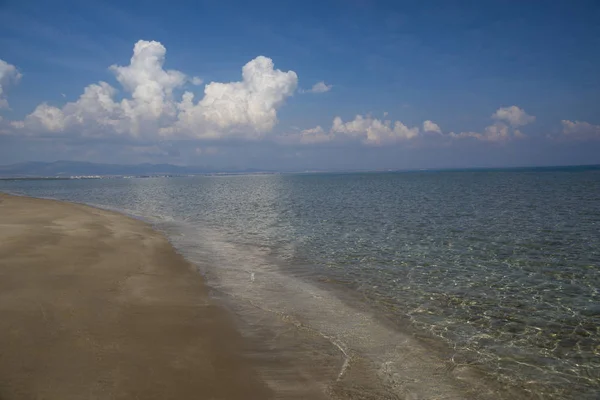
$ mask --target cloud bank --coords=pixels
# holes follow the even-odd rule
[[[296,145],[312,145],[353,142],[368,146],[384,146],[421,141],[448,143],[463,140],[501,143],[525,137],[522,128],[536,121],[536,117],[515,105],[498,108],[491,116],[492,122],[481,131],[444,132],[440,126],[430,119],[415,127],[397,120],[387,119],[388,113],[384,112],[382,120],[368,115],[358,114],[352,119],[344,121],[339,115],[334,118],[329,128],[318,126],[285,134],[273,132],[278,122],[278,111],[298,89],[298,77],[295,72],[276,69],[272,60],[260,55],[242,66],[240,81],[206,83],[200,78],[177,70],[165,68],[166,48],[160,42],[140,40],[134,45],[132,57],[127,65],[113,65],[108,68],[119,85],[118,89],[103,81],[87,85],[78,99],[59,107],[42,102],[21,121],[2,121],[0,133],[33,136],[138,140],[148,142],[163,142],[179,139],[190,139],[214,141],[234,139],[252,140],[267,139],[281,144]],[[576,139],[600,138],[600,125],[593,125],[587,122],[562,120],[562,137]],[[22,76],[15,66],[0,59],[0,107],[9,107],[5,91],[6,87],[19,81]],[[321,80],[309,90],[299,92],[322,93],[330,91],[332,87]],[[190,90],[190,85],[203,87],[203,94],[198,96]]]
[[[491,117],[498,121],[484,128],[483,132],[473,132],[469,131],[457,133],[451,132],[445,135],[440,126],[431,120],[427,120],[422,123],[422,130],[418,127],[410,127],[399,121],[394,121],[386,119],[382,120],[370,116],[356,115],[353,120],[345,122],[338,116],[333,121],[332,127],[327,131],[320,126],[314,128],[303,130],[298,133],[287,135],[282,141],[286,143],[296,143],[310,145],[337,141],[354,140],[370,146],[381,146],[414,141],[425,138],[441,141],[448,141],[460,139],[469,139],[487,142],[495,142],[499,143],[522,138],[526,136],[516,127],[526,125],[534,121],[536,117],[528,115],[523,109],[515,106],[498,109]],[[506,121],[508,125],[501,121]]]
[[[295,143],[304,144],[315,144],[338,141],[357,141],[365,145],[378,146],[388,145],[407,141],[419,137],[420,131],[418,127],[409,128],[400,121],[382,120],[369,116],[365,116],[358,114],[353,120],[345,122],[339,116],[334,118],[331,128],[326,132],[320,125],[314,128],[302,130],[298,133],[286,135],[280,142],[291,144]]]
[[[115,99],[119,91],[104,81],[87,86],[77,101],[67,103],[61,108],[42,103],[24,121],[24,129],[31,134],[60,133],[89,137],[124,136],[155,139],[200,138],[220,139],[233,137],[258,138],[271,131],[277,122],[277,111],[296,90],[298,78],[294,71],[283,72],[275,69],[271,59],[260,56],[247,63],[242,69],[242,81],[226,83],[212,82],[205,86],[203,97],[195,102],[193,92],[185,91],[178,100],[175,92],[189,82],[196,85],[203,83],[198,77],[190,78],[181,71],[164,69],[166,49],[160,42],[139,40],[135,45],[129,66],[114,65],[109,68],[126,94],[120,102]]]

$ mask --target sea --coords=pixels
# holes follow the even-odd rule
[[[600,399],[600,166],[482,170],[341,173],[273,174],[112,179],[28,180],[0,181],[0,192],[83,203],[120,212],[147,221],[168,237],[173,245],[203,273],[215,299],[225,305],[247,339],[255,345],[249,353],[264,370],[264,376],[300,398],[317,398],[317,391],[353,398],[489,398]],[[268,367],[273,359],[284,360],[275,367]]]

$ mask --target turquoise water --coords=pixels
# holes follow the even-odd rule
[[[503,385],[521,387],[536,398],[597,398],[600,390],[600,169],[556,169],[540,170],[454,171],[439,172],[233,176],[97,180],[39,181],[0,181],[0,191],[77,201],[115,209],[145,218],[167,233],[178,249],[198,263],[208,259],[202,270],[225,290],[278,307],[320,327],[322,323],[299,294],[284,306],[267,287],[250,293],[243,282],[255,282],[274,270],[299,282],[313,283],[334,293],[342,289],[414,336],[437,339],[451,363],[474,365]],[[351,348],[353,338],[342,331],[351,324],[339,310],[329,309],[337,318],[321,330],[345,339]],[[233,263],[234,257],[248,275],[222,267]],[[361,345],[359,350],[372,351],[376,344]]]

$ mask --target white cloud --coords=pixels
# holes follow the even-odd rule
[[[135,45],[134,53],[128,66],[110,66],[116,78],[126,92],[130,94],[120,101],[115,100],[117,90],[105,82],[89,85],[77,101],[68,103],[61,108],[42,103],[24,121],[29,132],[40,134],[48,132],[74,134],[99,137],[119,135],[138,137],[158,137],[173,139],[184,137],[219,139],[229,137],[257,138],[271,130],[277,122],[277,110],[296,89],[298,77],[294,71],[284,72],[274,69],[272,59],[260,56],[249,62],[242,68],[242,81],[227,83],[211,82],[204,87],[204,97],[195,103],[192,92],[185,92],[179,102],[174,97],[174,91],[189,81],[197,85],[201,80],[196,77],[190,78],[180,71],[163,69],[167,49],[160,42],[139,40]]]
[[[441,128],[437,124],[432,121],[428,120],[427,120],[423,122],[423,131],[426,132],[433,132],[441,134],[442,132]]]
[[[313,85],[311,89],[302,92],[311,93],[322,93],[330,91],[332,89],[333,85],[328,85],[323,81],[322,81]]]
[[[24,121],[28,131],[40,134],[65,132],[85,136],[97,136],[126,135],[135,137],[154,134],[160,125],[175,117],[177,108],[173,98],[173,90],[183,85],[186,80],[186,75],[178,71],[163,69],[166,48],[158,42],[140,40],[135,44],[133,55],[128,66],[118,66],[114,65],[109,68],[115,75],[117,80],[130,95],[119,102],[114,99],[118,91],[106,82],[88,85],[77,101],[67,103],[61,109],[44,103],[38,106]]]
[[[314,144],[330,142],[334,139],[334,134],[331,132],[325,132],[320,125],[316,127],[311,129],[307,129],[300,132],[300,143],[305,144]]]
[[[65,126],[65,116],[62,110],[44,103],[38,105],[32,114],[28,115],[23,125],[29,127],[38,128],[41,130],[45,129],[51,132],[56,132],[64,130]]]
[[[14,65],[8,63],[1,59],[0,60],[0,108],[6,108],[9,106],[6,98],[5,89],[8,85],[18,83],[22,76],[22,75]]]
[[[211,82],[205,86],[204,97],[194,105],[192,93],[186,92],[183,96],[183,100],[178,106],[179,110],[178,121],[174,127],[176,131],[185,132],[189,135],[196,138],[218,138],[226,136],[233,137],[258,138],[262,136],[273,128],[277,122],[277,110],[296,90],[298,78],[294,71],[285,72],[274,69],[272,60],[263,56],[259,56],[245,65],[242,70],[243,81],[226,83]]]
[[[280,142],[290,144],[296,143],[305,144],[314,144],[335,141],[355,140],[367,145],[371,145],[380,146],[410,140],[416,138],[419,134],[419,127],[409,128],[399,121],[381,120],[367,116],[357,115],[352,121],[344,122],[340,117],[336,117],[333,121],[332,126],[328,132],[320,126],[314,128],[303,130],[299,133],[289,134],[280,138]]]
[[[460,139],[471,138],[483,141],[500,143],[508,141],[512,139],[521,139],[527,136],[520,130],[517,127],[526,125],[535,121],[535,116],[530,116],[522,109],[516,106],[509,107],[500,108],[490,117],[498,121],[493,124],[486,127],[482,133],[470,131],[458,133],[451,132],[448,136],[454,139]]]
[[[470,138],[474,138],[482,141],[495,142],[502,142],[507,141],[511,137],[508,126],[504,124],[500,123],[496,123],[485,128],[483,133],[471,132],[462,132],[458,134],[451,132],[450,137],[458,139]],[[519,137],[524,136],[519,132]]]
[[[331,131],[335,133],[341,133],[359,139],[365,144],[382,145],[415,138],[419,135],[419,127],[409,128],[399,121],[393,123],[389,120],[383,120],[375,119],[369,116],[365,117],[361,115],[357,115],[354,120],[344,123],[340,117],[335,117]]]
[[[128,118],[134,121],[145,118],[158,118],[164,113],[169,114],[175,111],[172,102],[172,94],[173,90],[183,85],[186,80],[186,75],[176,70],[164,70],[163,66],[167,49],[160,43],[155,41],[147,41],[139,40],[134,47],[134,53],[128,66],[111,66],[110,70],[114,72],[117,80],[131,95],[131,99],[123,98],[121,107]]]
[[[535,121],[536,117],[529,115],[522,109],[514,105],[509,107],[499,108],[492,116],[492,118],[497,120],[506,122],[513,127],[523,126]]]
[[[600,139],[600,125],[594,125],[587,122],[578,121],[562,120],[563,132],[564,137],[572,138],[577,139]]]
[[[188,84],[200,85],[204,83],[201,78],[164,68],[166,49],[160,42],[139,40],[135,45],[129,65],[123,66],[114,65],[109,68],[122,88],[123,96],[118,100],[118,90],[106,82],[98,82],[85,87],[79,98],[60,107],[42,103],[22,121],[13,121],[4,125],[27,135],[75,135],[87,137],[121,137],[166,140],[184,138],[216,140],[231,138],[255,139],[264,138],[278,124],[277,111],[297,89],[298,77],[294,71],[282,71],[275,68],[272,60],[260,55],[243,66],[241,80],[226,83],[212,82],[205,85],[203,95],[197,99],[192,91],[186,91],[179,97],[178,93]],[[344,122],[339,116],[334,119],[331,128],[325,130],[321,126],[274,138],[277,142],[292,144],[318,144],[335,141],[356,141],[368,145],[380,146],[414,140],[420,137],[462,139],[469,138],[490,142],[502,142],[525,136],[518,128],[532,122],[536,119],[517,106],[498,108],[491,118],[497,121],[486,127],[481,133],[468,131],[443,135],[440,126],[431,120],[423,121],[422,132],[437,135],[422,135],[418,126],[409,127],[398,121],[388,120],[386,111],[381,119],[356,114],[354,119]],[[563,133],[572,137],[600,137],[600,127],[584,122],[564,120]],[[21,76],[15,67],[0,60],[0,84],[17,81]],[[332,86],[319,81],[308,92],[321,93],[330,90]],[[0,106],[7,101],[2,96],[4,86],[0,86]],[[209,149],[202,147],[203,154],[209,154]]]

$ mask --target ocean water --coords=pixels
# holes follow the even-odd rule
[[[586,168],[510,170],[342,174],[298,174],[92,180],[30,181],[0,181],[0,191],[81,202],[116,210],[145,219],[164,232],[179,251],[197,265],[216,294],[238,315],[248,337],[271,340],[272,348],[263,351],[288,357],[296,376],[313,363],[294,364],[294,360],[313,357],[324,362],[315,374],[326,385],[346,379],[360,363],[381,385],[366,383],[351,388],[366,397],[378,390],[380,398],[517,398],[594,399],[600,397],[600,169]],[[284,380],[283,371],[270,371],[273,380]],[[304,334],[303,345],[295,343]]]

